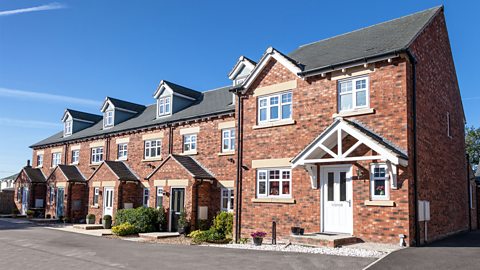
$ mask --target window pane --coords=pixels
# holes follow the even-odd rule
[[[273,196],[279,195],[279,183],[280,185],[279,181],[270,181],[269,184],[269,195],[275,195]]]
[[[340,110],[347,110],[352,109],[352,94],[345,94],[340,96]]]
[[[385,180],[374,180],[374,195],[381,196],[385,195]]]
[[[344,93],[351,92],[352,90],[352,81],[344,81],[346,82],[341,82],[340,85],[340,93]]]
[[[267,99],[260,99],[259,104],[260,107],[264,107],[267,106]]]
[[[282,103],[287,103],[292,101],[292,93],[284,93],[286,94],[282,94]]]
[[[361,79],[363,80],[357,80],[356,83],[356,89],[358,90],[367,88],[366,87],[366,79]]]
[[[346,172],[340,172],[340,201],[346,201]]]
[[[327,200],[330,201],[334,201],[334,174],[333,172],[329,172],[328,175],[328,181],[327,186],[328,184],[327,190],[328,196]]]
[[[291,118],[291,104],[286,104],[288,105],[282,105],[282,119],[287,119]]]
[[[264,107],[263,109],[260,109],[260,121],[265,121],[267,118],[267,111]]]
[[[282,184],[282,193],[283,195],[287,195],[290,194],[290,182],[288,181],[283,181]]]
[[[266,194],[266,182],[264,181],[262,181],[258,183],[258,193],[261,194]]]
[[[279,110],[278,106],[272,106],[274,107],[270,107],[270,119],[277,119],[279,116],[278,110]]]
[[[366,91],[361,91],[356,93],[356,105],[357,107],[366,106]]]

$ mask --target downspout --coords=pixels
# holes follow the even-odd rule
[[[418,178],[417,173],[418,175],[417,154],[417,129],[416,98],[416,67],[417,61],[415,57],[411,52],[411,51],[407,49],[407,54],[410,62],[412,66],[412,90],[413,94],[412,101],[412,111],[413,117],[412,121],[413,133],[413,177],[414,199],[414,211],[415,233],[415,245],[420,247],[420,225],[418,221],[418,212],[419,214],[418,205]]]
[[[168,155],[173,154],[173,128],[170,124],[169,129],[169,140]]]
[[[110,159],[110,139],[111,141],[110,137],[106,137],[106,146],[105,153],[106,151],[105,156],[105,160],[109,161]]]
[[[203,181],[203,179],[200,179],[200,182],[195,184],[195,207],[196,211],[195,216],[195,229],[198,230],[199,228],[199,186],[202,185]]]
[[[239,243],[241,236],[241,206],[242,174],[243,170],[242,166],[243,162],[243,117],[243,104],[241,91],[237,89],[236,93],[238,97],[238,104],[237,127],[237,166],[236,189],[235,200],[236,198],[235,214],[236,212],[235,219],[235,242]]]
[[[468,152],[466,155],[467,167],[466,165],[467,171],[467,191],[468,205],[467,205],[469,220],[469,231],[472,231],[472,219],[471,210],[472,210],[470,206],[472,205],[472,199],[470,195],[471,193],[473,197],[473,191],[471,192],[470,178],[469,157]]]

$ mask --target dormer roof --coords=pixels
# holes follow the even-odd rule
[[[186,98],[192,100],[196,100],[200,97],[201,97],[202,93],[198,91],[179,85],[165,80],[162,80],[157,88],[157,89],[154,94],[154,98],[158,98],[163,92],[166,88],[170,91],[175,95]]]
[[[101,109],[101,112],[105,112],[107,109],[109,105],[114,107],[116,109],[124,111],[133,113],[137,113],[141,112],[145,110],[146,106],[114,98],[110,97],[106,97]]]
[[[240,56],[232,70],[230,71],[228,75],[229,79],[233,79],[241,72],[244,67],[248,68],[249,70],[253,70],[257,64],[257,63],[250,59],[244,56]]]
[[[69,115],[73,120],[75,120],[92,123],[92,124],[102,120],[102,116],[84,112],[74,110],[70,109],[66,109],[62,118],[62,121],[65,122]]]

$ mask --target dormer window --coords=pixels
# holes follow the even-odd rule
[[[64,126],[64,135],[65,137],[71,135],[72,133],[72,127],[73,121],[71,120],[67,120],[69,121],[65,121]]]
[[[169,96],[165,97],[163,97],[158,99],[158,116],[170,115],[171,113],[171,97]]]
[[[104,128],[111,127],[114,125],[114,111],[112,110],[108,110],[110,111],[106,111],[104,115]]]

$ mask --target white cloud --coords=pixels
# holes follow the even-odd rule
[[[97,107],[101,106],[101,102],[95,100],[79,98],[67,96],[59,95],[44,93],[29,91],[25,91],[21,90],[4,88],[0,87],[0,96],[7,97],[25,99],[43,100],[53,102],[58,102],[66,105],[71,104],[75,104],[93,106]]]
[[[66,5],[59,3],[54,2],[54,3],[47,4],[34,7],[18,9],[12,10],[0,11],[0,16],[16,15],[17,14],[33,12],[42,11],[53,10],[58,9],[62,9],[66,8]]]
[[[0,125],[3,126],[8,126],[26,128],[44,129],[61,128],[61,123],[48,122],[42,121],[29,120],[25,120],[10,118],[0,118]]]

